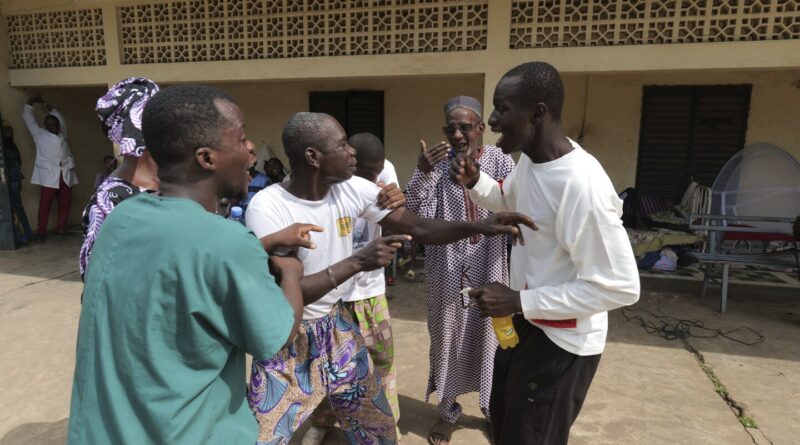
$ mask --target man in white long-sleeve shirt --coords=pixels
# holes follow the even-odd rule
[[[75,164],[67,142],[67,129],[63,116],[39,95],[29,99],[24,107],[22,116],[36,147],[36,158],[31,183],[41,186],[40,202],[38,213],[38,222],[37,237],[41,240],[45,239],[51,206],[54,198],[58,199],[58,218],[56,229],[57,234],[64,234],[71,203],[71,187],[77,184],[78,180],[74,170]],[[38,102],[47,109],[49,114],[44,118],[44,128],[39,126],[34,116],[34,106]]]
[[[494,444],[566,444],[571,426],[579,413],[603,351],[607,332],[607,311],[638,301],[640,288],[637,268],[629,242],[620,220],[622,205],[609,178],[598,161],[575,142],[565,137],[561,123],[561,112],[564,94],[562,81],[556,69],[542,61],[519,65],[504,75],[493,93],[494,110],[488,121],[492,131],[502,133],[496,145],[507,153],[522,151],[520,162],[501,184],[482,173],[467,159],[458,156],[451,162],[450,176],[470,189],[470,197],[479,205],[493,211],[516,211],[533,218],[539,230],[521,228],[526,244],[514,246],[511,256],[510,288],[496,282],[470,291],[485,315],[496,317],[512,315],[521,342],[514,349],[497,350],[490,407]]]

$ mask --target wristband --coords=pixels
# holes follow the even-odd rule
[[[337,289],[338,285],[332,270],[330,266],[326,268],[326,273],[333,287],[333,289]]]

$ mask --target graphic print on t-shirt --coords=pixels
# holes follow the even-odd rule
[[[353,227],[352,226],[352,219],[350,216],[347,216],[336,219],[336,225],[339,237],[344,237],[348,235],[352,232]]]
[[[369,225],[366,220],[362,218],[358,218],[355,225],[355,229],[353,233],[353,251],[356,252],[364,247],[370,240]]]

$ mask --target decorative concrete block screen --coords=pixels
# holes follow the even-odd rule
[[[509,45],[511,49],[549,47],[574,47],[624,45],[688,43],[800,39],[800,1],[792,0],[666,0],[639,1],[630,0],[531,0],[512,2],[511,28]]]
[[[121,42],[121,63],[126,64],[284,58],[484,50],[487,38],[488,0],[220,0],[186,0],[152,4],[118,7]]]
[[[83,9],[75,10],[12,15],[6,16],[10,54],[9,69],[95,66],[106,64],[106,60],[102,14],[100,9]]]

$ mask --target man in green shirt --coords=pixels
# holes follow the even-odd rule
[[[280,288],[268,270],[268,258],[258,240],[241,225],[214,214],[220,197],[241,198],[247,194],[249,155],[242,112],[230,97],[216,88],[188,85],[165,88],[148,103],[143,115],[143,133],[149,150],[159,167],[160,194],[141,194],[120,204],[107,219],[97,239],[87,273],[79,330],[68,439],[70,444],[153,443],[176,444],[254,444],[259,428],[246,402],[245,352],[261,360],[270,358],[294,337],[303,310],[300,282],[304,270],[297,258],[269,258],[280,280]]]

